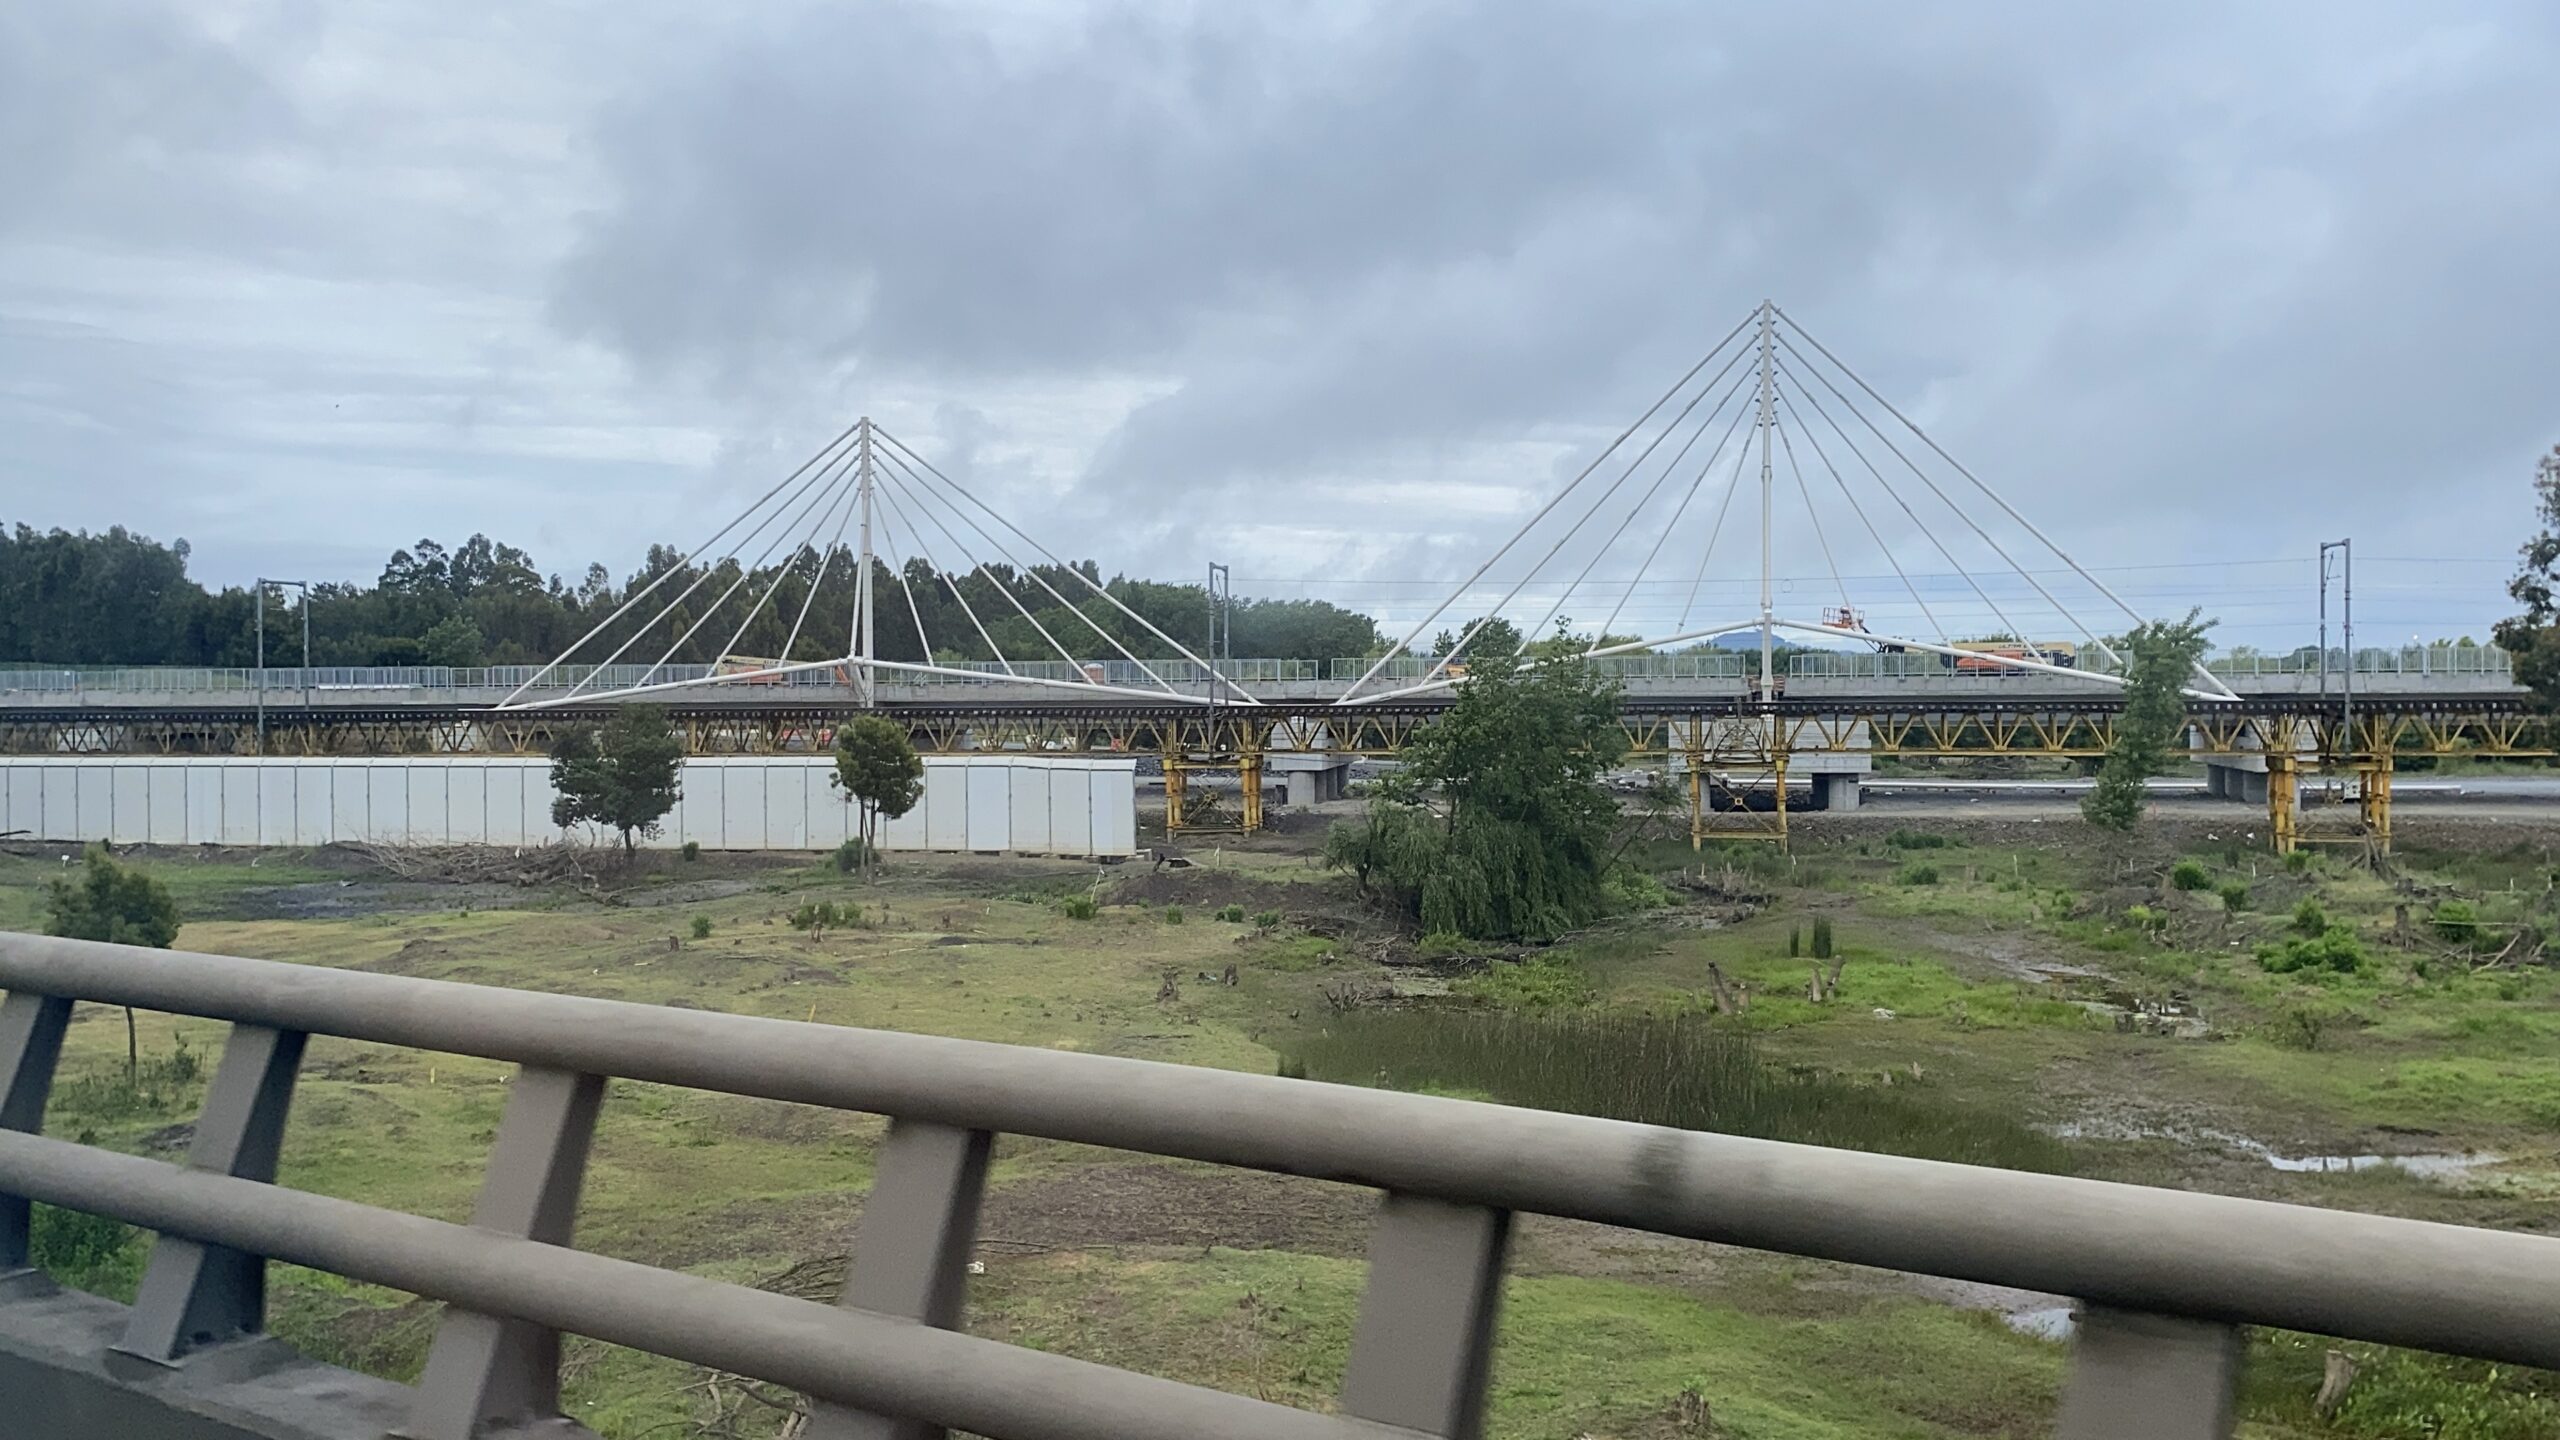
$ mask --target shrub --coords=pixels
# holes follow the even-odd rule
[[[2286,854],[2284,861],[2287,870],[2297,876],[2307,874],[2312,869],[2313,857],[2309,851],[2297,849]]]
[[[2262,946],[2257,953],[2260,966],[2272,973],[2319,972],[2351,974],[2361,971],[2367,963],[2367,956],[2354,934],[2344,927],[2333,927],[2316,936],[2294,937],[2276,945]]]
[[[1164,913],[1164,921],[1169,924],[1183,924],[1185,916],[1183,908],[1177,905],[1167,907]]]
[[[1259,911],[1253,918],[1253,923],[1258,931],[1266,934],[1276,931],[1282,923],[1282,913],[1276,910]]]
[[[2134,905],[2126,908],[2123,915],[2125,921],[2143,933],[2157,935],[2165,930],[2168,918],[2166,913],[2144,905]]]
[[[2279,1046],[2306,1051],[2321,1051],[2328,1036],[2346,1017],[2340,1012],[2323,1007],[2297,1005],[2289,1007],[2277,1016],[2270,1029],[2269,1038]]]
[[[838,904],[830,901],[818,901],[802,905],[788,917],[791,927],[802,931],[861,927],[865,922],[863,907],[857,903]],[[707,919],[700,922],[706,927],[703,933],[707,933]]]
[[[709,916],[695,915],[690,920],[690,931],[692,938],[699,940],[708,939],[712,932],[713,926]]]
[[[2306,897],[2296,907],[2291,918],[2291,927],[2296,933],[2306,937],[2316,937],[2326,932],[2330,927],[2330,922],[2324,910],[2315,899]]]
[[[2170,882],[2176,890],[2191,892],[2209,889],[2212,883],[2209,873],[2202,862],[2189,858],[2179,860],[2170,871]]]
[[[1623,866],[1612,869],[1603,877],[1603,890],[1614,909],[1640,910],[1666,907],[1673,902],[1669,892],[1653,875],[1632,867]]]
[[[2480,934],[2478,911],[2471,902],[2459,898],[2440,901],[2433,909],[2430,922],[2439,937],[2451,944],[2469,946]]]
[[[1091,921],[1099,915],[1099,905],[1095,898],[1087,893],[1067,896],[1062,903],[1062,910],[1067,919],[1079,921]]]
[[[869,848],[860,837],[850,837],[841,843],[832,854],[832,862],[836,870],[842,873],[852,873],[862,868],[869,857]]]
[[[2250,891],[2245,883],[2236,880],[2223,883],[2218,892],[2226,911],[2236,914],[2246,909],[2250,898]]]
[[[1833,922],[1828,918],[1818,918],[1813,922],[1811,942],[1811,956],[1817,960],[1834,958],[1834,937]]]
[[[95,1294],[130,1293],[139,1281],[145,1253],[136,1230],[109,1217],[37,1204],[32,1210],[29,1240],[32,1262],[69,1288]]]
[[[1930,850],[1946,848],[1952,843],[1947,836],[1934,833],[1903,828],[1896,828],[1887,836],[1886,843],[1891,848],[1903,850]]]
[[[1244,908],[1239,904],[1230,904],[1216,911],[1215,920],[1228,923],[1241,923],[1245,918]]]
[[[1933,886],[1940,883],[1940,873],[1934,865],[1915,862],[1904,866],[1896,872],[1894,879],[1896,884],[1907,886]]]
[[[701,843],[697,840],[686,840],[681,847],[681,858],[688,862],[698,861],[701,854]]]

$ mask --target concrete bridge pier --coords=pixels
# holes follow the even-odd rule
[[[1292,810],[1306,809],[1327,801],[1339,800],[1346,797],[1353,756],[1339,754],[1272,752],[1263,757],[1265,771],[1285,782],[1285,805]]]

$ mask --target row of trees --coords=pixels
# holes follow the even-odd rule
[[[451,549],[429,540],[393,553],[374,584],[315,584],[309,605],[313,662],[322,665],[471,665],[539,663],[555,658],[640,590],[660,581],[638,616],[650,620],[690,586],[692,593],[646,631],[622,621],[582,650],[580,660],[599,660],[629,640],[625,660],[654,661],[700,620],[673,659],[709,663],[723,652],[776,656],[799,625],[798,657],[844,652],[852,635],[858,558],[841,546],[830,556],[811,548],[749,572],[728,561],[705,572],[670,547],[652,546],[637,571],[619,582],[596,564],[573,586],[518,548],[477,535]],[[210,591],[187,575],[188,544],[164,545],[117,527],[98,535],[21,526],[0,530],[0,664],[248,666],[255,658],[255,596],[247,587]],[[1112,640],[1142,658],[1162,657],[1168,647],[1092,590],[1097,585],[1165,634],[1198,653],[1205,645],[1212,605],[1205,587],[1103,577],[1091,561],[1019,571],[999,565],[952,575],[916,557],[897,570],[874,558],[875,632],[883,659],[1057,659],[1050,637],[1079,661],[1117,656]],[[1322,601],[1240,599],[1228,616],[1234,654],[1319,660],[1376,653],[1382,642],[1370,617]],[[289,591],[269,598],[269,663],[299,661],[301,621]],[[741,636],[738,625],[771,592]]]

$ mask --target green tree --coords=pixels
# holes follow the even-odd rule
[[[1598,782],[1624,750],[1614,688],[1569,654],[1549,653],[1523,662],[1507,649],[1481,649],[1448,710],[1417,736],[1399,773],[1385,781],[1371,815],[1328,836],[1327,859],[1391,895],[1429,932],[1451,932],[1475,938],[1549,939],[1598,919],[1608,906],[1602,880],[1617,807]]]
[[[590,821],[619,832],[627,857],[636,851],[636,835],[656,836],[660,821],[680,799],[684,745],[661,707],[633,705],[619,708],[600,730],[582,727],[565,732],[552,748],[553,822],[563,828]]]
[[[76,881],[68,878],[50,881],[46,895],[45,933],[61,937],[163,949],[173,945],[181,925],[180,913],[168,888],[153,876],[116,864],[105,845],[93,843],[86,849],[84,869]],[[124,1009],[128,1039],[128,1079],[138,1078],[138,1039],[133,1009]]]
[[[2510,596],[2524,606],[2523,614],[2497,623],[2492,638],[2512,655],[2516,680],[2530,688],[2544,710],[2560,710],[2560,446],[2538,463],[2534,485],[2536,510],[2542,529],[2521,547],[2519,571],[2509,585]]]
[[[837,730],[833,783],[859,806],[862,853],[866,866],[876,867],[880,821],[899,818],[911,810],[924,793],[924,764],[903,727],[884,717],[866,714]]]
[[[2183,621],[2147,621],[2130,631],[2120,647],[2127,661],[2124,701],[2113,742],[2098,769],[2095,785],[2081,805],[2085,817],[2095,825],[2120,831],[2132,829],[2141,817],[2147,780],[2166,771],[2171,745],[2186,722],[2185,687],[2206,645],[2206,633],[2212,624],[2193,610]]]
[[[480,628],[469,614],[457,613],[437,623],[426,631],[419,641],[422,660],[425,665],[462,668],[476,667],[483,664],[484,637]]]

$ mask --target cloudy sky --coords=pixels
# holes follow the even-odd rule
[[[2352,534],[2366,633],[2483,633],[2530,515],[2534,460],[2559,439],[2560,11],[2548,5],[2058,5],[1268,4],[457,5],[429,0],[29,0],[0,7],[0,520],[187,538],[200,577],[371,577],[393,545],[485,530],[569,574],[709,530],[865,412],[1060,552],[1182,580],[1223,559],[1249,593],[1324,596],[1417,620],[1765,296],[1775,300],[2079,563],[2146,613],[2206,604],[2234,643],[2307,639],[2315,542]],[[1847,507],[1772,510],[1783,605],[1886,584],[1948,597],[1997,540],[2032,575],[2065,573],[1976,497],[1985,535],[1940,550],[1873,490],[1874,541]],[[1490,579],[1639,581],[1634,617],[1662,634],[1703,553],[1721,474],[1669,525],[1682,474],[1618,551],[1517,546]],[[1757,603],[1757,521],[1748,487],[1696,604]]]

